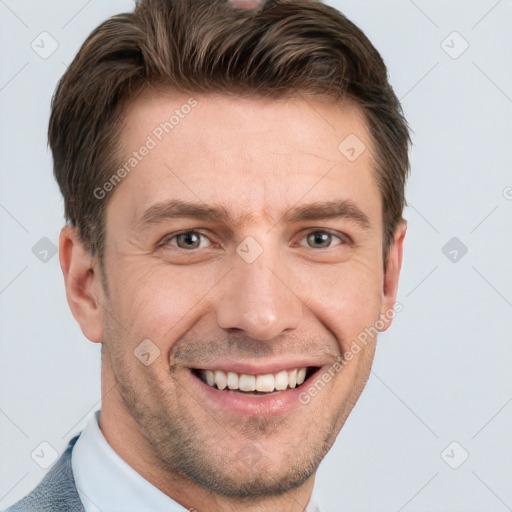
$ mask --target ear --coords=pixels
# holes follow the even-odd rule
[[[401,220],[396,228],[393,240],[388,250],[388,255],[383,282],[382,298],[380,316],[380,323],[383,327],[378,330],[383,332],[389,328],[395,315],[395,308],[399,279],[403,257],[403,246],[407,228],[407,224],[406,220]]]
[[[96,268],[90,253],[84,247],[78,236],[77,229],[71,226],[64,226],[61,231],[59,242],[59,257],[61,267],[64,277],[67,300],[73,315],[85,336],[92,342],[101,342],[103,338],[102,312],[103,294],[100,271]]]

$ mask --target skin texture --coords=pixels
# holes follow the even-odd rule
[[[298,402],[283,413],[262,409],[260,415],[229,410],[205,393],[189,368],[216,368],[222,364],[293,365],[298,359],[312,363],[325,373],[358,335],[390,311],[395,303],[406,227],[404,222],[398,226],[384,273],[382,255],[382,203],[372,167],[372,143],[359,110],[350,103],[334,104],[331,100],[302,96],[280,100],[195,94],[197,104],[113,190],[107,210],[105,269],[108,291],[103,288],[99,266],[83,248],[73,227],[62,228],[60,254],[69,305],[85,336],[93,342],[102,342],[102,408],[99,427],[114,450],[145,478],[181,504],[201,512],[278,510],[303,511],[311,495],[316,468],[334,441],[367,382],[376,346],[375,336],[305,405]],[[153,129],[191,99],[187,94],[146,92],[128,107],[122,135],[125,159],[144,144]],[[141,227],[140,218],[151,205],[172,199],[224,207],[233,218],[224,221],[173,217]],[[285,220],[288,209],[310,203],[349,200],[367,215],[369,226],[363,229],[354,219],[341,217],[301,221]],[[337,148],[349,134],[355,134],[367,149],[352,163]],[[147,367],[134,354],[134,349],[147,338],[160,350],[160,355]],[[257,241],[263,252],[250,264],[236,250],[248,236]],[[201,232],[192,248],[172,235],[187,229]],[[334,235],[323,249],[308,234],[327,230]],[[382,332],[391,324],[389,313],[379,326]],[[249,464],[242,455],[249,450],[257,454]]]

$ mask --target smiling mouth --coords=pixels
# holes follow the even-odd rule
[[[302,386],[307,379],[319,368],[315,367],[304,367],[280,371],[275,373],[255,374],[249,374],[218,370],[192,369],[192,373],[210,387],[227,392],[240,392],[247,394],[264,395],[296,388]]]

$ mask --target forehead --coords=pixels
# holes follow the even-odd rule
[[[380,211],[380,196],[374,176],[371,140],[361,110],[351,102],[336,103],[332,100],[302,95],[280,99],[249,98],[214,94],[185,94],[172,91],[155,93],[146,91],[127,108],[121,132],[121,155],[128,174],[118,186],[109,209],[130,205],[131,221],[138,219],[149,206],[173,198],[189,201],[221,204],[236,216],[281,216],[286,209],[303,201],[354,199],[378,215]]]

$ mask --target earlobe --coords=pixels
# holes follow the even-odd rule
[[[380,315],[380,323],[383,327],[378,330],[385,331],[390,327],[395,311],[396,298],[397,294],[400,274],[403,258],[403,249],[404,241],[407,229],[407,221],[401,220],[396,228],[392,243],[388,251],[388,257],[383,282],[382,299],[382,303]]]
[[[59,242],[59,259],[64,278],[67,300],[74,317],[79,324],[83,333],[90,341],[101,342],[103,338],[102,312],[101,307],[102,301],[100,276],[95,270],[92,257],[84,247],[78,236],[77,229],[71,226],[64,226],[61,231]]]

